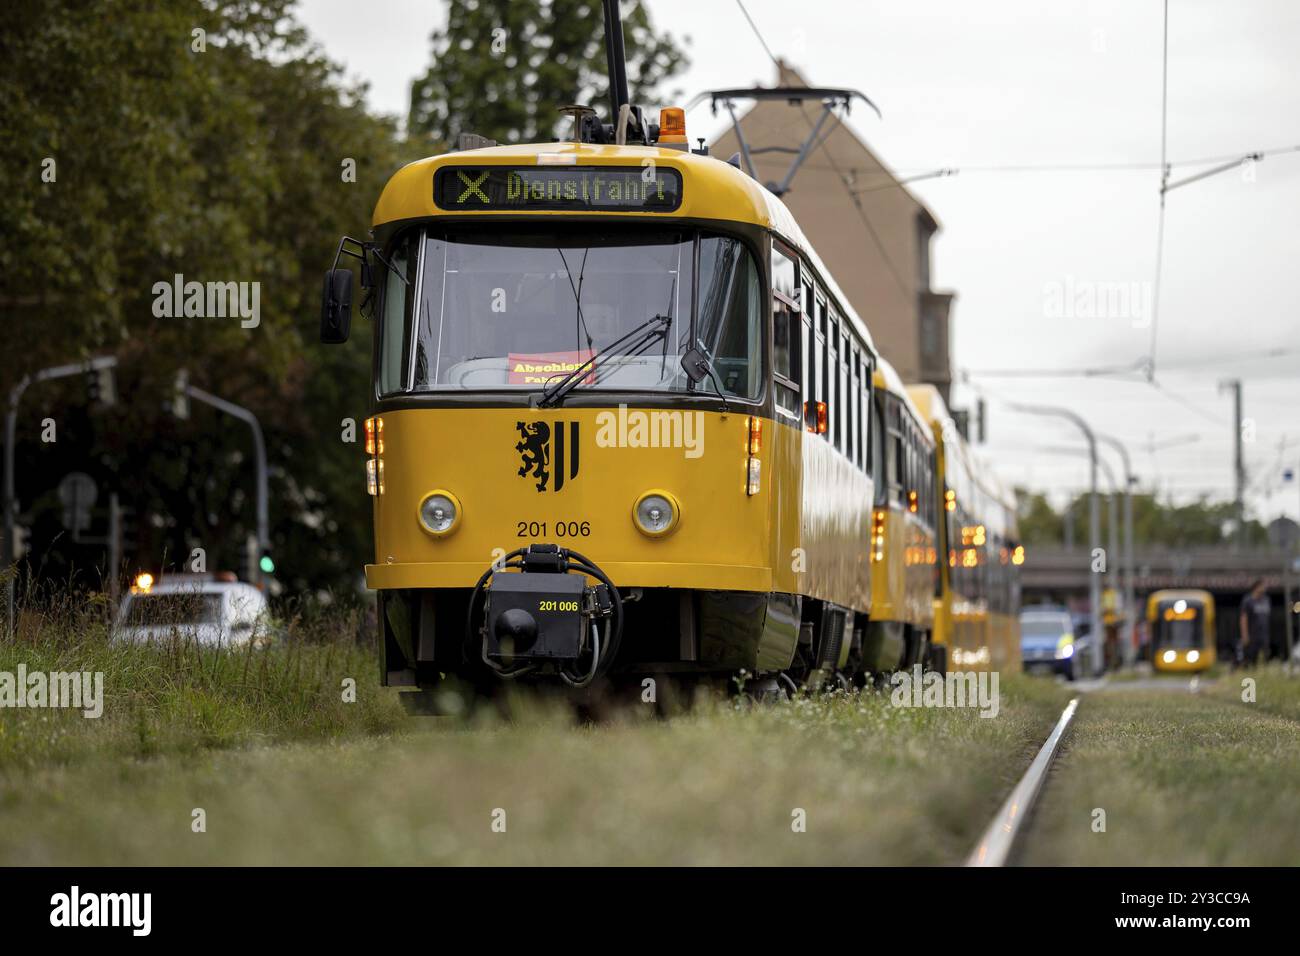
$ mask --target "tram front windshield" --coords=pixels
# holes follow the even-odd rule
[[[514,224],[491,228],[412,231],[391,247],[385,281],[381,347],[380,392],[519,389],[539,390],[572,372],[595,353],[602,353],[599,368],[580,377],[578,389],[715,393],[719,387],[729,397],[756,398],[760,395],[763,300],[760,272],[748,248],[737,238],[686,229]],[[694,344],[709,358],[716,378],[695,386],[681,370],[681,355]],[[669,319],[666,330],[653,335],[636,332],[657,316]],[[607,349],[621,337],[629,337],[618,349]]]
[[[1178,650],[1202,649],[1204,642],[1204,620],[1200,607],[1188,603],[1183,609],[1178,609],[1176,604],[1171,602],[1158,608],[1156,623],[1156,646],[1160,648]]]

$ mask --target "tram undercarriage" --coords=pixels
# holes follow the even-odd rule
[[[790,594],[671,588],[620,588],[590,559],[554,545],[533,545],[506,556],[495,568],[488,568],[474,588],[405,589],[380,592],[380,620],[385,685],[431,691],[450,678],[487,695],[507,681],[564,686],[578,690],[600,685],[637,685],[644,677],[699,678],[758,695],[860,686],[920,660],[925,648],[916,637],[903,638],[884,656],[864,615],[833,604]]]

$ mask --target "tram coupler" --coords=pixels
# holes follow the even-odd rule
[[[571,567],[568,552],[554,544],[535,544],[522,551],[517,566],[494,573],[487,587],[484,633],[486,656],[499,661],[563,662],[576,660],[590,649],[588,634],[593,625],[610,617],[613,612],[613,599],[604,583],[588,586],[586,575],[576,567]]]

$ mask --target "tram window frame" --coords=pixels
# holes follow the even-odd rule
[[[862,469],[861,450],[861,388],[860,377],[861,357],[855,342],[849,364],[850,378],[850,387],[851,419],[849,432],[850,438],[851,460],[857,468]]]
[[[771,363],[774,386],[774,404],[778,412],[797,421],[802,419],[800,398],[803,386],[795,377],[801,373],[800,343],[802,333],[795,330],[802,310],[793,294],[800,289],[800,271],[803,267],[796,254],[778,241],[773,240],[771,262],[772,317],[771,321],[772,353]],[[779,326],[785,330],[787,372],[783,371],[778,356]]]
[[[911,507],[911,500],[913,492],[918,494],[918,512],[919,510],[919,497],[917,476],[918,466],[916,431],[914,424],[909,415],[906,419],[907,453],[908,472],[905,497],[907,510],[913,514]]]
[[[886,398],[886,393],[880,391],[878,402],[874,395],[869,402],[869,415],[871,422],[868,438],[870,465],[868,472],[871,476],[874,484],[874,504],[878,507],[886,507],[888,503],[888,480],[886,463],[887,456],[882,446],[887,433],[884,424],[884,410],[882,406]]]
[[[906,508],[904,438],[902,431],[902,405],[898,398],[891,394],[887,394],[886,401],[887,408],[886,421],[886,442],[889,447],[886,451],[890,500],[901,507]]]
[[[934,445],[930,445],[927,452],[927,468],[925,489],[927,524],[933,532],[936,528],[936,509],[938,505],[936,487],[937,464],[936,449]]]
[[[876,392],[874,381],[875,364],[874,357],[868,353],[865,360],[864,395],[864,406],[866,410],[864,442],[865,448],[865,469],[869,475],[875,473],[875,457],[876,451],[874,437],[878,430],[879,424],[874,414]]]
[[[425,229],[413,228],[402,231],[394,237],[385,250],[385,260],[395,264],[401,256],[401,247],[405,246],[406,283],[396,280],[387,264],[382,265],[379,300],[376,310],[379,319],[375,324],[375,341],[372,378],[374,392],[377,398],[404,393],[411,389],[410,363],[408,359],[412,352],[413,314],[418,296],[425,246]],[[385,353],[390,346],[389,337],[399,321],[402,341],[394,354]],[[400,317],[389,313],[389,298],[395,291],[402,296]]]
[[[840,405],[844,406],[844,413],[840,417],[839,449],[848,459],[849,451],[849,351],[853,338],[849,333],[849,320],[844,318],[844,314],[836,309],[836,316],[840,321]]]
[[[800,417],[804,418],[803,411],[806,404],[817,400],[816,375],[814,352],[816,342],[813,311],[816,298],[816,288],[811,271],[801,262],[801,299],[799,305],[800,347],[799,365],[800,375]]]
[[[840,434],[840,421],[842,417],[842,411],[839,407],[840,396],[837,389],[839,361],[838,349],[840,336],[835,312],[828,308],[827,343],[827,354],[826,359],[827,375],[828,439],[834,448],[842,449]]]
[[[800,315],[800,325],[801,337],[800,350],[801,372],[801,398],[804,403],[815,401],[815,365],[813,355],[813,349],[815,341],[815,334],[808,311],[804,310]]]
[[[814,339],[813,344],[813,364],[815,368],[814,401],[827,402],[826,365],[826,305],[824,297],[818,294],[815,301],[815,314],[812,321]],[[820,433],[824,439],[829,440],[829,432]]]

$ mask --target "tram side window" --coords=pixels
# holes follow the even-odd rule
[[[876,449],[878,443],[879,421],[874,412],[875,404],[873,376],[873,368],[870,360],[865,360],[863,370],[864,434],[865,458],[865,469],[874,476],[877,471],[878,453]]]
[[[888,400],[889,412],[888,416],[889,426],[888,442],[890,447],[891,472],[890,476],[890,495],[895,504],[905,507],[906,503],[905,485],[906,481],[906,465],[904,441],[902,430],[901,405],[891,396]]]
[[[915,429],[910,419],[908,419],[906,425],[908,472],[906,487],[908,508],[915,513],[919,506],[917,499],[917,483],[918,460]]]
[[[814,379],[815,367],[813,357],[813,348],[815,344],[815,335],[811,322],[811,310],[807,308],[801,313],[800,320],[801,338],[799,354],[800,358],[802,395],[803,402],[815,401],[815,383]]]
[[[935,481],[935,459],[933,447],[926,452],[926,473],[923,494],[926,504],[926,517],[928,526],[932,529],[936,528],[937,522],[936,518],[937,496]]]
[[[416,233],[408,233],[396,241],[387,255],[393,269],[386,269],[383,291],[384,300],[380,336],[380,371],[379,390],[382,395],[405,389],[407,342],[410,325],[408,321],[414,298],[414,285],[416,273]]]
[[[795,261],[774,246],[772,255],[773,319],[773,352],[776,401],[779,408],[790,415],[797,416],[799,411],[799,343],[800,339],[798,310],[795,301],[796,282]]]
[[[882,506],[887,504],[888,489],[885,463],[886,459],[881,446],[885,433],[881,403],[885,401],[883,393],[879,393],[869,403],[869,413],[870,421],[868,441],[870,449],[870,470],[874,483],[875,505]]]
[[[844,413],[840,417],[840,451],[846,455],[851,455],[849,447],[849,429],[852,424],[849,417],[849,413],[852,403],[849,398],[849,326],[845,323],[844,316],[836,315],[840,322],[840,405],[844,406]]]
[[[839,328],[834,315],[828,313],[827,350],[827,370],[829,430],[828,435],[833,445],[838,448],[842,448],[841,423],[843,412],[841,405],[841,392],[839,386]]]
[[[860,435],[861,425],[861,393],[859,377],[860,360],[856,347],[852,351],[849,365],[850,375],[849,399],[850,405],[850,425],[849,430],[850,458],[855,466],[862,468]]]
[[[830,365],[829,315],[827,305],[823,299],[817,302],[818,360],[818,400],[827,403],[828,417],[833,411]],[[829,421],[824,437],[829,442],[833,440]]]

